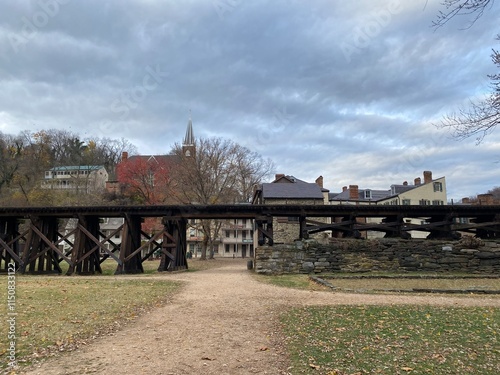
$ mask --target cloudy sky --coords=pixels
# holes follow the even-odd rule
[[[349,184],[358,184],[360,188],[385,189],[394,183],[411,182],[425,170],[432,170],[434,178],[446,176],[449,199],[458,199],[484,192],[500,184],[500,131],[494,132],[478,147],[473,139],[458,142],[448,132],[435,126],[444,115],[489,92],[487,74],[496,73],[490,58],[491,48],[500,48],[494,36],[499,32],[499,1],[469,29],[468,18],[460,18],[437,30],[430,27],[441,7],[439,0],[355,0],[350,2],[334,0],[162,0],[4,0],[0,4],[0,132],[16,135],[20,130],[67,129],[86,137],[92,136],[129,139],[142,154],[167,154],[174,143],[182,140],[191,110],[195,136],[229,138],[274,160],[276,171],[312,181],[320,175],[324,176],[325,186],[334,192]]]

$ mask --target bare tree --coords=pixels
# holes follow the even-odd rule
[[[205,205],[249,202],[253,190],[253,186],[269,175],[274,168],[272,161],[263,158],[258,154],[234,142],[220,138],[197,139],[195,146],[195,151],[187,156],[180,145],[176,144],[173,149],[173,153],[179,157],[179,164],[172,170],[172,180],[176,182],[172,194],[182,204],[201,204]],[[207,248],[211,250],[210,257],[214,257],[212,251],[215,240],[219,235],[221,222],[212,220],[202,220],[197,224],[204,237],[202,244],[201,259],[207,259]]]
[[[458,111],[445,116],[438,126],[441,127],[451,129],[455,138],[460,140],[471,137],[475,137],[477,144],[481,143],[486,135],[492,132],[500,122],[500,74],[487,75],[490,78],[492,91],[485,99],[476,101],[471,101],[468,107],[462,107]],[[468,16],[473,18],[466,28],[470,28],[483,14],[487,9],[493,6],[495,0],[446,0],[441,3],[446,7],[446,11],[440,11],[437,19],[433,24],[434,27],[442,27],[452,19],[458,16]],[[499,70],[500,68],[500,52],[493,48],[491,56],[493,62]],[[496,38],[500,41],[500,33]]]
[[[472,19],[467,27],[468,28],[472,26],[483,14],[486,8],[493,6],[495,0],[443,0],[442,5],[447,9],[444,11],[440,11],[437,20],[433,22],[433,27],[442,27],[455,17],[460,16],[472,16]]]

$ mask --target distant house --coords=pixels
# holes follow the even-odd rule
[[[433,179],[431,171],[423,171],[424,179],[423,184],[420,177],[415,178],[413,185],[408,184],[406,181],[401,184],[392,184],[388,190],[364,189],[359,189],[358,185],[351,185],[344,187],[341,193],[329,193],[329,200],[330,204],[344,204],[367,205],[371,204],[386,205],[447,205],[446,182],[444,176],[437,179]]]
[[[282,174],[277,174],[274,181],[270,183],[264,183],[257,187],[254,194],[252,204],[287,205],[323,205],[328,204],[329,193],[328,189],[323,188],[323,177],[319,176],[313,184],[299,179],[293,176],[289,176]],[[282,218],[278,217],[273,219],[273,239],[275,243],[290,242],[298,238],[300,234],[300,225],[298,217],[290,217]],[[328,222],[329,219],[315,218],[316,221]]]
[[[329,203],[333,205],[429,205],[447,205],[446,181],[444,176],[433,180],[432,171],[423,171],[423,180],[419,177],[415,178],[412,186],[405,181],[401,184],[392,184],[388,190],[366,189],[361,189],[356,185],[351,185],[344,187],[340,193],[331,193],[329,196]],[[426,220],[426,218],[404,218],[405,224],[420,224]],[[410,233],[412,237],[423,238],[427,236],[429,232],[420,232],[412,231]],[[368,232],[363,235],[369,238],[382,236],[383,234],[379,232]],[[367,218],[367,222],[380,222],[379,218]]]
[[[45,189],[57,189],[73,191],[79,193],[99,192],[105,189],[106,183],[108,179],[108,174],[106,170],[103,166],[97,166],[88,165],[84,166],[67,166],[55,167],[45,172],[45,175],[41,186]]]

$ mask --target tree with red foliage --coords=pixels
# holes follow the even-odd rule
[[[167,203],[169,196],[169,189],[171,184],[170,173],[172,165],[166,156],[150,156],[146,157],[140,156],[133,156],[119,163],[116,169],[117,178],[124,190],[124,194],[130,198],[134,203],[150,205]]]

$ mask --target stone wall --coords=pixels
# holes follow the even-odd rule
[[[288,221],[288,218],[284,217],[283,218],[275,217],[273,219],[273,237],[274,243],[289,243],[299,238],[300,238],[300,225],[298,221]],[[321,199],[266,199],[266,205],[285,205],[289,204],[300,205],[325,205],[324,201]],[[327,223],[329,218],[314,218],[315,221]],[[313,235],[312,238],[320,238],[324,237],[325,233],[318,233],[320,234]]]
[[[258,247],[255,251],[255,269],[257,273],[268,274],[301,273],[357,272],[376,271],[408,271],[459,272],[500,274],[500,241],[483,241],[470,237],[466,237],[459,241],[438,241],[413,239],[409,240],[393,239],[362,240],[344,239],[330,239],[329,243],[320,243],[314,240],[297,241],[293,244]]]

